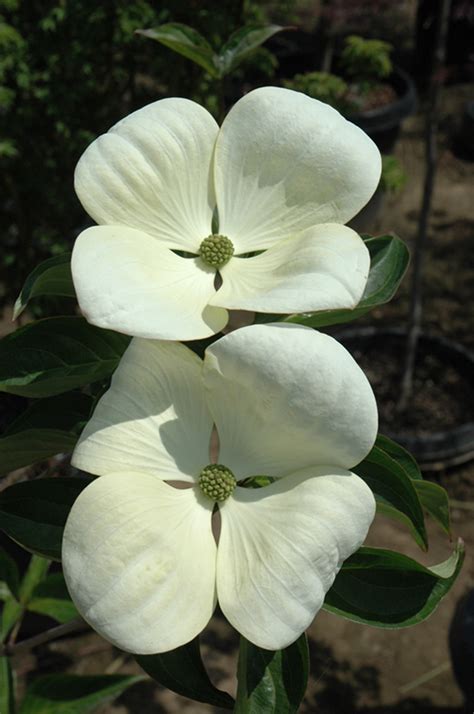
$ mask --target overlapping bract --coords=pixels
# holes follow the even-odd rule
[[[99,224],[82,232],[73,251],[72,270],[79,303],[89,322],[138,337],[185,340],[206,337],[220,331],[228,321],[228,308],[283,313],[355,307],[363,294],[369,268],[369,256],[361,238],[344,224],[364,206],[377,187],[380,174],[380,155],[375,145],[364,133],[329,106],[295,91],[269,86],[251,91],[232,108],[220,129],[207,110],[187,99],[162,99],[131,114],[98,139],[86,151],[76,168],[76,192],[91,217]],[[216,271],[197,257],[201,242],[212,233],[212,218],[217,208],[219,231],[233,242],[234,256],[219,270],[223,284],[215,290]],[[184,257],[176,251],[191,253],[195,257]]]
[[[264,648],[279,649],[293,642],[310,624],[344,559],[361,546],[374,515],[374,498],[368,486],[349,470],[368,454],[376,437],[377,415],[373,394],[365,376],[345,349],[330,337],[296,325],[249,326],[226,336],[208,348],[203,362],[182,344],[134,339],[114,376],[111,388],[102,398],[75,451],[73,464],[101,477],[84,490],[73,507],[66,526],[63,547],[64,571],[71,595],[84,618],[106,638],[129,652],[147,654],[171,650],[190,640],[205,627],[218,601],[227,618],[247,639]],[[214,424],[221,440],[218,461],[231,469],[238,480],[263,473],[277,480],[262,489],[237,488],[219,507],[221,530],[217,546],[212,533],[213,504],[196,485],[200,471],[209,463],[209,441]],[[166,481],[186,482],[189,488],[176,489]]]

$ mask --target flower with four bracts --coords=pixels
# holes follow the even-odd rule
[[[377,411],[373,394],[366,377],[343,346],[329,336],[294,324],[251,325],[231,333],[208,347],[203,360],[181,343],[134,338],[82,435],[73,456],[73,465],[98,476],[80,495],[69,514],[63,541],[63,567],[69,591],[81,615],[104,637],[127,652],[147,654],[169,651],[191,640],[206,626],[218,602],[226,618],[243,636],[260,647],[274,650],[288,646],[309,626],[344,560],[362,545],[376,510],[373,494],[363,480],[349,470],[369,453],[377,432]],[[249,477],[268,476],[273,482],[260,488],[246,488]],[[210,448],[212,431],[216,428],[220,447],[212,459]]]
[[[355,307],[364,293],[370,262],[367,248],[355,231],[344,225],[367,203],[378,185],[381,168],[380,152],[369,137],[330,106],[298,92],[276,87],[262,87],[251,92],[235,103],[220,128],[204,107],[184,98],[164,98],[131,114],[90,145],[78,163],[75,176],[76,191],[86,211],[99,224],[82,231],[75,244],[72,260],[72,274],[79,303],[85,317],[93,324],[138,337],[177,340],[204,338],[220,332],[228,322],[228,310],[235,309],[268,313],[291,313]]]

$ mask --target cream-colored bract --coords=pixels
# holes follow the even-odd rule
[[[331,337],[298,325],[247,326],[218,340],[208,348],[203,361],[180,343],[133,339],[113,377],[110,390],[102,397],[73,454],[73,465],[99,476],[76,500],[66,524],[63,545],[63,568],[70,593],[81,614],[101,635],[126,651],[145,655],[171,650],[193,639],[209,621],[217,599],[228,621],[251,642],[266,649],[279,649],[292,643],[311,623],[344,560],[362,544],[375,513],[374,497],[365,482],[349,470],[371,450],[377,431],[377,410],[370,384],[347,351]],[[219,503],[221,531],[217,547],[212,534],[212,503],[199,489],[198,476],[211,459],[208,450],[213,423],[220,437],[219,461],[232,470],[238,479],[264,474],[277,480],[260,490],[238,486],[225,502]],[[186,481],[189,488],[177,489],[167,482]]]
[[[186,340],[206,337],[219,332],[228,320],[228,308],[282,313],[356,307],[364,291],[369,269],[369,254],[361,238],[344,224],[366,204],[378,185],[381,167],[380,152],[368,136],[331,107],[297,92],[272,86],[251,91],[232,108],[220,129],[206,110],[190,100],[177,98],[159,100],[131,114],[90,145],[76,166],[75,189],[85,209],[99,225],[86,230],[77,238],[72,257],[72,274],[81,310],[91,323],[138,337]],[[215,272],[199,258],[190,258],[172,251],[183,251],[196,256],[201,242],[212,233],[212,217],[217,209],[220,233],[233,241],[234,255],[221,271],[222,285],[216,292],[214,285]]]

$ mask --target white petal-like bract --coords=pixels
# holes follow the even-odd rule
[[[297,639],[311,623],[344,560],[362,544],[374,516],[375,502],[371,490],[358,476],[336,468],[320,467],[295,474],[260,489],[237,488],[233,496],[225,502],[221,510],[222,525],[217,558],[217,593],[220,607],[231,624],[246,638],[258,646],[272,651],[286,647]]]
[[[72,460],[75,466],[96,475],[105,475],[111,472],[139,472],[152,475],[159,479],[194,481],[209,462],[209,445],[213,421],[205,400],[201,376],[202,362],[192,351],[178,343],[136,339],[130,344],[112,378],[112,385],[100,400],[91,419],[86,426],[75,449]]]
[[[75,189],[84,208],[98,224],[122,225],[141,230],[158,239],[163,246],[196,252],[203,238],[210,234],[215,200],[211,164],[218,126],[210,114],[198,104],[184,98],[166,98],[148,105],[124,118],[90,145],[80,159],[75,171]]]
[[[210,300],[210,304],[227,308],[276,313],[284,313],[354,308],[360,300],[366,285],[370,266],[370,255],[362,239],[350,228],[337,224],[323,224],[309,228],[298,235],[279,242],[260,255],[248,258],[234,258],[221,269],[223,284]]]
[[[219,217],[219,231],[233,240],[236,254],[263,249],[314,225],[324,223],[347,223],[369,200],[377,187],[381,171],[381,159],[379,149],[362,130],[345,119],[332,107],[298,92],[277,87],[263,87],[250,92],[235,104],[224,121],[216,142],[215,159],[215,183]]]
[[[133,336],[174,340],[179,336],[183,340],[199,339],[213,335],[224,327],[228,319],[226,310],[208,304],[214,293],[215,270],[205,266],[200,259],[180,257],[143,232],[122,226],[94,226],[81,233],[74,246],[71,264],[73,279],[79,303],[83,314],[90,323]]]
[[[148,475],[133,473],[118,473],[99,478],[84,490],[73,505],[65,527],[62,552],[64,574],[69,591],[81,615],[102,636],[123,650],[137,654],[152,654],[170,650],[187,643],[202,631],[214,611],[216,599],[215,588],[216,549],[211,527],[212,503],[204,498],[196,488],[178,490]]]
[[[254,475],[281,476],[314,465],[329,465],[349,469],[361,461],[372,448],[377,432],[377,410],[374,395],[366,377],[347,350],[332,337],[305,327],[280,324],[247,326],[229,334],[207,348],[203,372],[209,406],[214,418],[220,438],[219,460],[234,472],[238,479]]]

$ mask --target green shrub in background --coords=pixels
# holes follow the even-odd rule
[[[363,110],[365,101],[384,84],[384,80],[392,73],[393,67],[390,55],[392,47],[389,43],[379,40],[369,40],[352,34],[344,40],[343,48],[337,65],[341,75],[329,72],[310,72],[295,75],[291,80],[285,80],[285,87],[303,92],[314,98],[330,104],[342,113],[348,115]]]
[[[348,90],[348,85],[341,77],[327,72],[315,72],[297,74],[290,80],[285,80],[284,84],[287,88],[299,91],[304,93],[311,97],[327,103],[342,112],[348,110],[348,104],[345,96]]]
[[[341,56],[341,65],[347,77],[358,83],[364,83],[371,85],[380,81],[388,77],[393,70],[390,54],[392,47],[389,43],[379,40],[373,39],[369,40],[355,35],[351,35],[345,39],[344,45]]]

